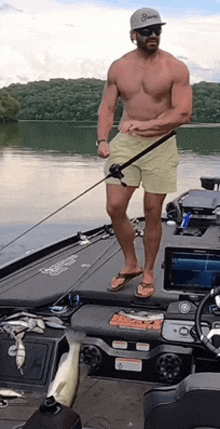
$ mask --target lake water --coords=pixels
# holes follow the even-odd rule
[[[97,157],[97,151],[95,146],[96,136],[96,124],[87,123],[34,121],[26,121],[8,125],[0,125],[0,197],[1,201],[0,216],[0,248],[33,226],[90,187],[103,179],[103,167],[105,161]],[[85,195],[8,247],[0,251],[0,265],[50,243],[81,231],[110,222],[105,210],[105,183],[103,182]],[[167,196],[164,206],[179,194],[190,188],[200,188],[200,176],[220,176],[220,125],[215,125],[181,128],[178,132],[178,143],[181,159],[178,169],[178,192]],[[143,215],[142,201],[144,192],[140,188],[134,195],[129,208],[129,216],[134,217]]]

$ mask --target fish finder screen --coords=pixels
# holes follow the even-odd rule
[[[165,290],[181,293],[192,294],[205,294],[212,288],[220,285],[220,250],[176,248],[167,247],[165,250],[165,264],[164,287]]]

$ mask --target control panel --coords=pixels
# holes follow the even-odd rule
[[[166,320],[164,323],[163,327],[162,336],[165,340],[170,341],[176,341],[186,343],[193,343],[198,340],[197,335],[195,330],[195,326],[194,322],[190,321],[174,320]],[[203,323],[202,327],[202,331],[205,336],[209,333],[210,329],[206,323]]]
[[[162,337],[166,340],[170,342],[175,341],[185,343],[193,343],[198,340],[195,328],[195,321],[194,323],[196,308],[194,304],[186,300],[178,302],[172,303],[169,305],[166,317],[164,321],[162,332]],[[207,335],[209,331],[208,323],[203,323],[202,328],[204,335]]]
[[[162,333],[163,338],[167,340],[168,341],[177,341],[189,343],[193,343],[196,339],[192,336],[191,331],[194,326],[194,322],[190,321],[174,320],[165,320],[164,323]]]

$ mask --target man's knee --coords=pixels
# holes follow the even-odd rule
[[[155,222],[155,223],[161,221],[162,212],[162,208],[163,204],[159,204],[159,203],[154,204],[152,201],[150,204],[145,204],[145,217],[147,221],[151,220]]]
[[[146,216],[149,216],[157,218],[159,217],[160,218],[161,216],[163,204],[164,200],[166,196],[165,194],[158,195],[152,194],[147,194],[145,195],[144,208]]]
[[[136,188],[134,187],[129,187],[125,188],[120,185],[107,185],[107,206],[106,208],[107,212],[111,218],[120,217],[125,215],[126,213],[127,207],[131,197],[133,193]]]
[[[122,202],[120,201],[107,201],[107,205],[106,208],[108,215],[112,218],[116,217],[120,217],[120,216],[125,214],[126,212],[126,208]]]

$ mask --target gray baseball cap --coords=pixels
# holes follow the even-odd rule
[[[149,8],[141,8],[134,12],[130,19],[131,30],[134,30],[140,28],[146,27],[158,24],[163,25],[167,24],[162,22],[160,14],[155,9]]]

